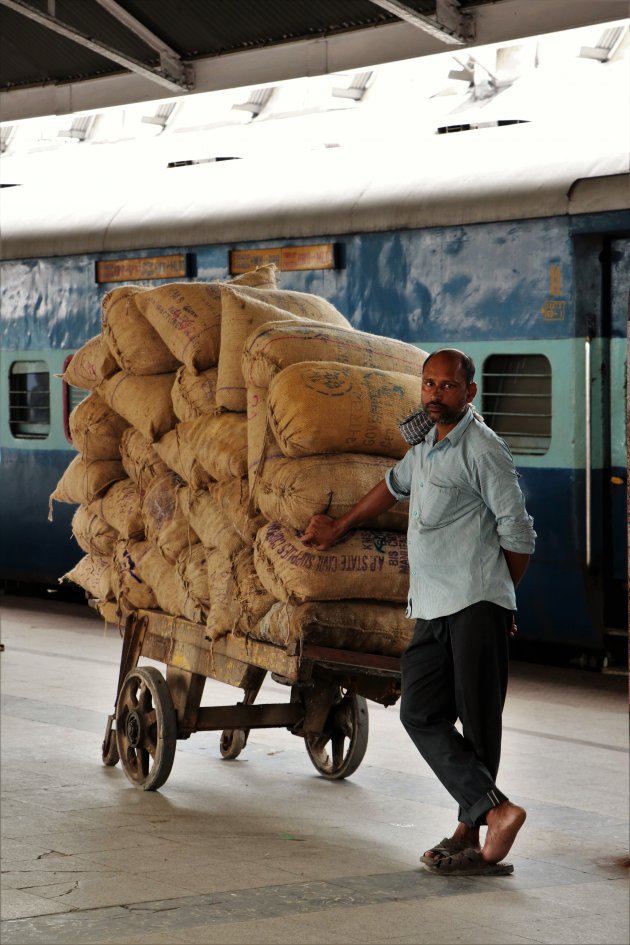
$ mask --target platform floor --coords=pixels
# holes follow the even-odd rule
[[[284,730],[254,731],[238,761],[221,760],[217,733],[199,733],[179,743],[172,774],[160,792],[140,792],[129,783],[121,769],[101,765],[100,748],[107,714],[112,710],[121,648],[119,633],[81,606],[5,597],[2,602],[2,912],[3,945],[110,943],[256,943],[384,943],[628,943],[628,784],[626,679],[513,662],[506,712],[501,789],[528,810],[528,819],[510,856],[516,871],[509,877],[445,878],[431,875],[418,864],[419,852],[453,830],[456,808],[416,752],[399,723],[397,709],[370,704],[370,743],[361,768],[346,782],[329,782],[316,775],[301,740]],[[242,691],[208,680],[202,704],[229,704],[240,700]],[[270,681],[258,701],[286,702],[289,690]]]

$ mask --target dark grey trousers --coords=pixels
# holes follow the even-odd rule
[[[401,721],[423,757],[459,805],[459,820],[471,827],[486,824],[486,812],[508,798],[495,785],[501,752],[502,714],[507,689],[508,667],[508,642],[513,612],[483,600],[449,616],[429,620],[417,619],[413,639],[402,658]],[[462,721],[462,735],[454,726],[458,718]]]

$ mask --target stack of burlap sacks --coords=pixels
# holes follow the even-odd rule
[[[228,283],[169,283],[152,289],[121,285],[103,299],[102,332],[76,353],[63,376],[69,384],[92,391],[70,415],[70,430],[77,453],[50,499],[77,504],[72,533],[87,555],[63,578],[79,584],[95,599],[118,601],[119,610],[156,609],[200,623],[212,640],[230,633],[292,648],[303,638],[323,645],[385,653],[401,651],[412,627],[403,614],[408,588],[406,544],[407,509],[400,505],[323,553],[302,544],[299,537],[312,514],[324,512],[337,517],[380,480],[407,448],[396,426],[401,418],[418,406],[420,369],[426,353],[410,345],[354,330],[337,309],[320,296],[277,289],[274,267],[261,267]]]

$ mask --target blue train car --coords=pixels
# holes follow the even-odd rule
[[[421,153],[400,154],[393,165],[380,156],[338,150],[260,166],[246,159],[142,171],[124,181],[80,181],[71,189],[12,187],[3,193],[2,346],[0,357],[0,485],[2,524],[0,575],[6,580],[56,581],[81,555],[70,534],[71,510],[57,505],[53,524],[47,521],[48,497],[72,455],[66,419],[77,395],[57,378],[69,356],[100,329],[100,298],[115,284],[102,280],[136,272],[137,283],[154,286],[174,257],[185,259],[186,277],[204,281],[229,277],[231,251],[247,251],[249,261],[263,260],[296,246],[306,268],[280,272],[281,286],[317,293],[331,300],[361,330],[396,337],[430,350],[447,345],[465,349],[477,362],[478,409],[512,449],[539,538],[536,553],[519,592],[519,625],[524,639],[576,646],[594,654],[606,654],[611,633],[624,633],[627,603],[625,345],[630,278],[630,184],[627,149],[557,140],[545,149],[526,124],[471,134],[463,152],[460,135],[436,136]],[[319,269],[312,246],[329,247],[334,263]]]

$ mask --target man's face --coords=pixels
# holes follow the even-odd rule
[[[473,400],[477,390],[475,383],[468,385],[457,357],[449,355],[436,355],[430,359],[422,373],[422,406],[433,421],[440,424],[456,424],[462,417],[468,404]]]

